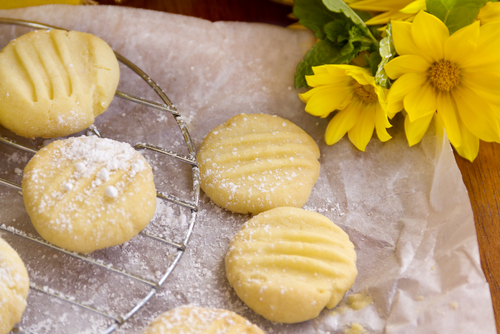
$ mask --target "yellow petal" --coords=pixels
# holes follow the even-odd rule
[[[483,72],[475,72],[468,69],[462,71],[462,75],[461,80],[462,85],[471,89],[488,103],[496,105],[500,105],[500,71],[495,71],[493,70],[485,73]]]
[[[392,118],[395,114],[403,109],[403,101],[406,96],[411,92],[423,85],[427,81],[427,77],[416,73],[407,73],[402,76],[396,80],[390,89],[387,98],[387,106],[386,110],[388,114],[389,118]]]
[[[387,74],[391,79],[395,79],[401,76],[406,73],[415,72],[426,72],[431,65],[423,58],[417,55],[404,55],[392,59],[389,63],[384,66],[384,68]]]
[[[405,122],[404,123],[406,136],[410,147],[420,142],[422,138],[426,132],[433,117],[434,113],[431,114],[426,116],[418,119],[412,122],[411,122],[408,114],[405,118]]]
[[[387,97],[389,90],[384,88],[380,86],[375,84],[374,86],[374,90],[378,97],[379,104],[383,106],[384,110],[386,110],[387,102]]]
[[[2,0],[0,3],[0,9],[7,9],[25,7],[33,6],[37,6],[51,4],[61,4],[74,5],[91,4],[95,5],[98,2],[90,0]]]
[[[479,71],[489,71],[491,66],[498,68],[498,66],[500,59],[500,38],[498,38],[498,33],[500,30],[500,21],[486,24],[480,27],[480,33],[478,46],[475,53],[475,57],[471,57],[468,63],[462,66],[473,67]]]
[[[479,151],[479,138],[477,137],[468,130],[459,119],[459,126],[461,130],[462,143],[459,147],[455,146],[455,148],[458,154],[472,162],[477,156]]]
[[[448,38],[444,44],[444,58],[457,64],[461,67],[466,66],[472,58],[477,57],[474,53],[478,47],[480,29],[478,21],[457,31]]]
[[[345,74],[355,79],[359,84],[364,85],[370,85],[374,86],[375,84],[374,78],[372,77],[371,72],[367,69],[359,67],[356,67],[358,68],[347,70]]]
[[[408,94],[404,99],[404,108],[408,113],[409,117],[412,122],[422,117],[424,117],[434,113],[437,108],[437,99],[435,91],[433,87],[429,82],[425,82],[422,86],[415,89]]]
[[[424,0],[417,0],[413,1],[408,5],[402,9],[401,8],[400,12],[410,14],[415,14],[422,10],[426,10],[426,1]]]
[[[451,143],[455,146],[460,146],[462,143],[461,132],[457,118],[459,113],[454,109],[454,104],[449,93],[441,93],[437,95],[437,115],[442,121],[446,130],[449,139]]]
[[[337,109],[343,109],[349,102],[352,97],[352,94],[346,94],[346,88],[336,90],[332,90],[330,86],[321,86],[312,89],[305,93],[298,96],[306,103],[305,111],[315,116],[326,117],[328,114]]]
[[[344,76],[346,75],[346,71],[360,69],[360,66],[341,64],[332,64],[330,65],[325,65],[327,72],[333,75],[340,76]]]
[[[444,51],[443,47],[446,40],[449,36],[449,30],[443,22],[435,16],[422,11],[416,15],[412,25],[411,31],[414,43],[420,50],[424,50],[434,61],[438,61],[444,58]]]
[[[397,53],[400,55],[418,55],[425,59],[427,62],[432,63],[434,62],[433,58],[429,56],[426,52],[423,52],[418,48],[413,39],[412,32],[412,23],[397,21],[392,21],[392,29],[394,45]]]
[[[469,131],[480,139],[488,142],[500,140],[500,130],[497,117],[496,118],[494,112],[486,102],[469,88],[459,86],[451,93],[455,101],[461,119]]]
[[[330,121],[327,127],[325,135],[325,141],[328,145],[332,145],[338,142],[345,134],[348,131],[354,126],[360,114],[362,106],[362,103],[356,100],[355,100],[344,109],[339,111]]]
[[[358,0],[360,1],[347,0],[346,3],[349,3],[350,8],[366,11],[383,12],[381,11],[398,10],[404,7],[409,4],[413,0],[383,0],[385,1],[377,0]]]
[[[364,105],[358,118],[358,120],[352,129],[348,131],[348,136],[350,140],[359,150],[364,151],[373,134],[375,126],[376,108],[376,104],[369,105]]]
[[[376,110],[375,125],[377,135],[380,141],[384,142],[387,141],[392,138],[387,131],[387,128],[392,127],[388,120],[387,115],[384,111],[381,106],[377,106]]]
[[[312,75],[307,75],[305,76],[308,86],[313,87],[317,87],[323,85],[327,85],[344,86],[348,85],[351,80],[349,77],[343,76],[335,76],[328,73],[322,73],[318,74]]]
[[[485,6],[480,10],[477,19],[481,21],[481,25],[491,22],[499,21],[500,19],[500,2],[487,2]]]
[[[365,22],[368,25],[384,25],[388,23],[389,21],[394,20],[403,21],[415,15],[412,13],[410,14],[401,12],[398,10],[391,10],[386,12],[385,12],[375,16],[369,20]]]
[[[312,67],[312,68],[314,75],[328,73],[328,66],[330,65],[323,65],[319,66],[316,66]]]

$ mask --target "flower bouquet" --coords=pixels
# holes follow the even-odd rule
[[[315,116],[326,117],[335,112],[326,129],[325,140],[328,145],[335,144],[347,133],[349,139],[359,149],[364,151],[375,130],[381,142],[392,139],[387,129],[392,126],[390,120],[398,113],[403,112],[405,133],[410,146],[419,143],[433,119],[438,129],[444,129],[452,145],[461,156],[473,162],[479,152],[479,141],[500,142],[500,37],[500,3],[484,0],[343,0],[295,0],[293,12],[302,25],[312,30],[318,40],[298,65],[295,76],[295,88],[307,87],[312,89],[298,96],[306,103],[305,111]]]

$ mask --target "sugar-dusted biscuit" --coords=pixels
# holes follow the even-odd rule
[[[319,148],[312,138],[302,129],[288,120],[275,116],[263,114],[240,114],[213,129],[205,138],[199,150],[198,157],[201,179],[201,188],[216,204],[233,212],[254,214],[281,206],[302,207],[307,201],[320,172],[320,165],[318,161],[320,154]]]
[[[182,306],[170,310],[162,314],[157,318],[144,330],[142,334],[213,334],[217,333],[258,334],[264,334],[264,332],[244,318],[233,312],[221,309],[212,309],[193,306]]]
[[[156,193],[151,167],[144,158],[128,144],[93,136],[87,137],[83,136],[53,142],[39,151],[28,163],[23,173],[22,190],[25,207],[35,228],[44,239],[58,246],[75,252],[88,253],[95,250],[120,244],[129,240],[143,229],[154,215],[156,204]]]
[[[29,278],[25,267],[21,259],[15,250],[11,248],[9,244],[0,238],[0,334],[5,334],[9,333],[15,324],[19,322],[26,307],[26,301],[29,289]]]
[[[19,135],[30,138],[37,137],[51,138],[64,136],[75,133],[86,128],[94,122],[94,118],[106,110],[113,98],[119,81],[119,66],[113,51],[106,42],[91,34],[73,31],[53,30],[32,31],[10,42],[0,53],[0,124]]]
[[[305,321],[316,317],[324,307],[332,308],[339,303],[345,293],[352,286],[357,275],[356,263],[356,254],[347,234],[326,217],[316,213],[297,208],[281,207],[264,212],[254,217],[246,223],[232,240],[225,261],[226,275],[230,284],[240,298],[254,311],[269,320],[282,323],[295,323]]]

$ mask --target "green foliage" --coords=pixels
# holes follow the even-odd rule
[[[392,28],[391,24],[388,24],[386,30],[386,36],[380,42],[380,49],[379,49],[381,60],[378,64],[378,67],[375,76],[375,82],[379,85],[385,88],[390,88],[391,84],[389,79],[385,71],[384,67],[390,60],[394,58],[396,54],[392,36]]]
[[[371,32],[367,27],[363,20],[348,6],[341,0],[323,0],[324,5],[330,10],[337,13],[342,13],[364,32],[365,35],[370,37],[374,42],[377,42],[376,39],[372,36]]]
[[[326,35],[324,31],[324,26],[330,22],[337,19],[341,19],[343,17],[336,13],[330,11],[326,8],[321,0],[295,0],[294,3],[293,12],[294,16],[298,18],[300,24],[314,32],[316,38],[321,39],[325,39]]]
[[[378,67],[380,63],[382,60],[382,58],[379,52],[372,52],[371,54],[367,55],[365,55],[365,60],[369,67],[373,77],[377,73]]]
[[[315,35],[320,41],[313,46],[308,52],[302,61],[298,64],[295,76],[295,88],[308,87],[304,76],[313,74],[311,67],[327,64],[337,64],[348,63],[359,55],[362,51],[373,52],[378,50],[378,42],[359,16],[351,9],[340,0],[295,0],[293,12],[301,24],[314,31]]]
[[[295,88],[307,87],[307,83],[305,79],[305,75],[313,75],[312,67],[327,64],[337,64],[349,62],[352,60],[352,54],[342,55],[339,49],[333,45],[334,44],[327,40],[320,40],[309,50],[302,61],[298,64],[295,75]]]
[[[426,0],[427,11],[442,20],[448,28],[451,34],[460,29],[472,23],[475,19],[480,9],[489,1],[485,0]]]

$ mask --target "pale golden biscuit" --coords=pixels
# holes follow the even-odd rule
[[[164,313],[154,320],[143,332],[143,334],[220,334],[228,333],[249,334],[264,334],[264,332],[244,318],[233,312],[220,309],[213,309],[191,306],[184,306],[175,308]]]
[[[15,324],[19,322],[26,307],[26,301],[29,289],[29,278],[25,267],[21,259],[15,250],[11,248],[9,244],[0,238],[0,334],[8,334]]]
[[[320,172],[320,165],[318,161],[320,154],[318,146],[306,132],[288,120],[275,116],[263,114],[241,114],[214,128],[205,138],[199,150],[198,157],[201,179],[201,188],[216,204],[233,212],[254,214],[282,206],[302,207],[307,201]]]
[[[0,124],[19,135],[31,138],[36,137],[52,138],[64,136],[75,133],[86,128],[94,122],[94,118],[105,111],[112,100],[119,81],[119,66],[113,51],[106,42],[91,34],[73,31],[51,30],[42,30],[28,33],[10,42],[0,53]]]
[[[128,144],[93,136],[87,137],[83,136],[53,142],[38,152],[28,163],[23,173],[22,190],[25,206],[35,228],[44,239],[58,246],[75,252],[88,253],[95,250],[120,244],[129,240],[142,230],[149,222],[154,215],[156,204],[156,193],[151,167],[144,158]]]
[[[356,254],[347,234],[327,218],[319,214],[301,209],[288,207],[281,207],[264,212],[247,221],[231,242],[225,261],[226,274],[230,284],[241,299],[254,311],[269,320],[282,323],[296,323],[315,318],[324,307],[331,308],[336,306],[353,284],[357,274],[356,263]]]

